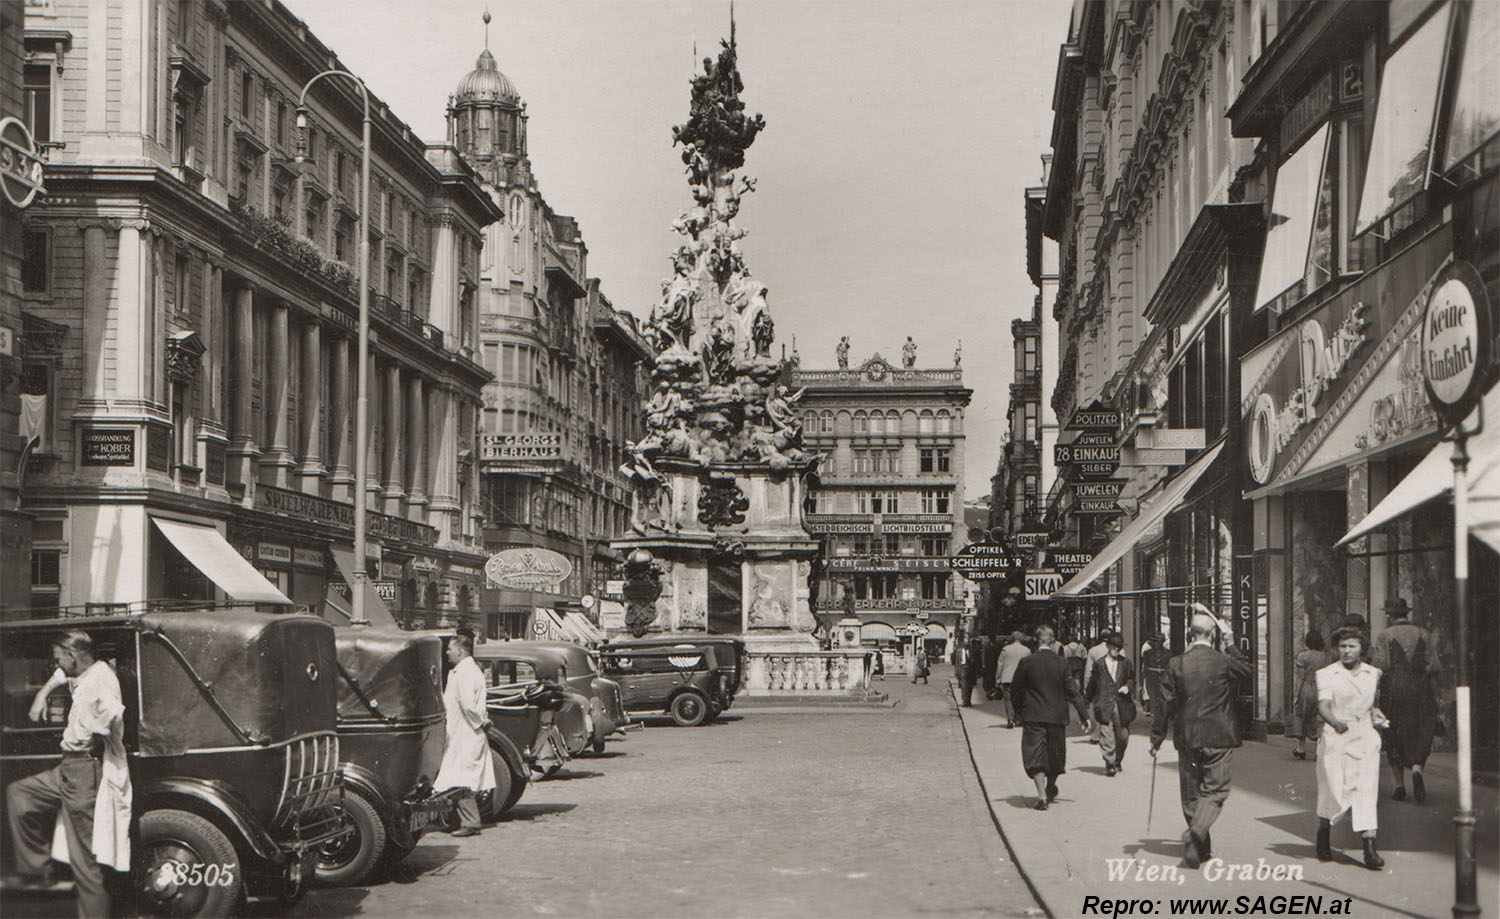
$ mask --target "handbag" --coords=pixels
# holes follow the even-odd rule
[[[1137,716],[1137,709],[1134,701],[1129,696],[1119,696],[1116,701],[1116,705],[1119,721],[1122,726],[1127,727],[1134,721]]]

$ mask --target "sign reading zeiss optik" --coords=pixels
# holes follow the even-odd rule
[[[1006,547],[997,543],[976,543],[966,546],[950,559],[952,569],[970,581],[1003,580],[1021,569],[1020,560],[1010,554]]]

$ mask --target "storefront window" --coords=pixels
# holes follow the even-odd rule
[[[1445,169],[1451,168],[1477,149],[1500,129],[1500,95],[1495,90],[1500,84],[1500,59],[1494,52],[1500,45],[1500,5],[1492,2],[1475,2],[1469,6],[1467,33],[1455,93],[1444,164]]]
[[[1317,206],[1327,144],[1328,127],[1325,123],[1277,170],[1271,213],[1269,217],[1266,244],[1255,301],[1258,310],[1302,280],[1307,269],[1314,216]]]
[[[1380,92],[1370,143],[1370,150],[1355,232],[1363,233],[1425,188],[1434,114],[1451,4],[1447,5],[1426,21],[1418,30],[1387,59],[1379,84]]]

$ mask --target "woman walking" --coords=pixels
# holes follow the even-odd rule
[[[1296,747],[1292,755],[1299,759],[1306,759],[1305,745],[1310,740],[1316,743],[1322,722],[1318,711],[1317,672],[1332,662],[1334,656],[1325,649],[1324,639],[1319,631],[1311,630],[1305,634],[1304,647],[1294,658],[1295,691],[1293,728],[1296,733]]]
[[[1384,606],[1391,622],[1373,643],[1372,662],[1382,673],[1380,701],[1391,721],[1391,729],[1387,734],[1387,754],[1395,780],[1394,801],[1406,800],[1405,770],[1412,770],[1413,799],[1418,803],[1425,802],[1426,794],[1422,771],[1431,750],[1437,726],[1437,710],[1434,684],[1437,660],[1430,633],[1410,621],[1411,610],[1404,598],[1396,597]]]
[[[1387,725],[1385,717],[1375,705],[1381,671],[1363,661],[1366,641],[1363,631],[1343,627],[1333,634],[1338,659],[1316,672],[1318,711],[1323,721],[1317,759],[1318,796],[1317,801],[1318,828],[1315,852],[1321,861],[1332,861],[1331,825],[1348,811],[1354,831],[1363,836],[1364,867],[1380,871],[1385,862],[1376,849],[1377,807],[1379,784],[1381,737],[1377,729]]]

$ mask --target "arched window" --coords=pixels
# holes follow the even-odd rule
[[[924,410],[920,413],[918,431],[920,435],[930,435],[934,433],[934,416],[931,410]]]
[[[877,411],[871,414],[869,421],[869,433],[873,435],[880,436],[886,434],[885,422],[885,418],[883,414]]]
[[[899,413],[895,411],[891,411],[887,413],[886,426],[887,433],[891,435],[900,435],[901,431],[901,418]]]
[[[855,413],[854,418],[854,433],[859,434],[869,434],[869,419],[865,412],[860,411]]]
[[[834,417],[832,411],[825,410],[822,414],[821,419],[821,433],[832,433],[834,429]]]
[[[942,434],[951,434],[953,431],[952,424],[953,418],[947,410],[940,410],[937,414],[937,433]]]

